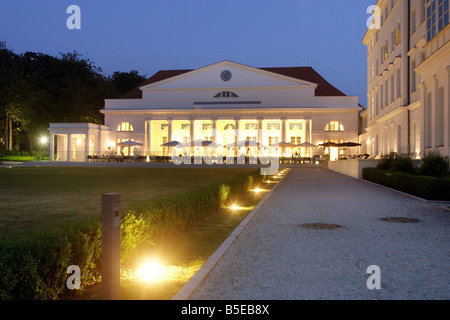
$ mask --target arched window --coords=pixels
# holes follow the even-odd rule
[[[224,130],[234,130],[235,129],[235,125],[231,124],[227,124],[224,128]]]
[[[233,98],[238,97],[238,95],[230,91],[225,91],[221,92],[215,95],[214,98],[228,98],[232,97]]]
[[[134,130],[133,126],[128,122],[123,122],[119,124],[117,128],[117,132],[133,132]]]
[[[343,124],[338,121],[330,121],[330,122],[326,124],[325,129],[326,132],[342,132],[344,131],[344,127]]]

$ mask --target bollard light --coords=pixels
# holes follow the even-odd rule
[[[102,244],[101,259],[102,263],[101,270],[102,281],[101,279],[102,293],[102,298],[105,300],[120,300],[120,221],[121,199],[121,195],[116,193],[102,194]]]

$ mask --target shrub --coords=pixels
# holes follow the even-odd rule
[[[363,178],[370,181],[389,187],[423,198],[429,200],[437,200],[450,201],[450,179],[416,175],[400,172],[389,172],[389,171],[372,168],[363,168]]]
[[[391,165],[395,157],[395,153],[390,153],[387,155],[383,155],[378,163],[376,168],[382,170],[389,170],[391,167]]]
[[[387,155],[382,156],[381,160],[378,163],[376,167],[377,169],[397,172],[401,172],[414,173],[414,168],[413,163],[411,159],[408,155],[398,155],[392,152]]]
[[[421,161],[420,167],[419,174],[435,177],[443,177],[448,175],[449,167],[449,159],[447,156],[443,157],[439,152],[435,151],[431,151],[426,153],[423,157]]]
[[[413,163],[411,159],[408,155],[398,155],[400,156],[395,156],[391,163],[389,170],[391,171],[398,172],[414,173],[414,168]]]
[[[73,223],[62,228],[44,231],[29,237],[18,239],[0,239],[0,300],[11,300],[57,299],[62,294],[66,292],[67,266],[76,265],[81,268],[81,283],[83,288],[88,285],[95,284],[101,277],[101,221],[100,217],[78,223]],[[225,204],[231,196],[243,193],[261,181],[262,177],[258,170],[250,174],[232,177],[222,181],[179,195],[158,199],[138,208],[125,210],[121,216],[121,262],[125,267],[143,250],[154,244],[154,240],[159,237],[184,230],[191,225]]]

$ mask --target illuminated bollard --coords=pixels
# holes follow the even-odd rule
[[[107,300],[120,300],[120,221],[121,199],[121,195],[114,193],[102,194],[102,251],[101,255],[102,263],[101,271],[102,281],[102,299]]]

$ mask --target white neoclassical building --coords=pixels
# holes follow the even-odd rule
[[[50,124],[51,144],[51,159],[59,161],[86,161],[89,155],[103,155],[109,153],[150,156],[167,155],[172,152],[183,153],[184,149],[174,150],[163,145],[175,141],[184,144],[194,141],[215,141],[214,153],[224,155],[230,152],[236,155],[249,152],[249,148],[239,146],[240,141],[251,141],[257,145],[258,152],[290,157],[295,153],[302,155],[311,155],[328,153],[333,160],[345,151],[341,148],[322,148],[317,145],[327,142],[358,142],[358,114],[361,110],[357,96],[347,96],[329,83],[311,67],[257,68],[229,61],[224,61],[193,70],[175,70],[159,71],[139,87],[118,99],[107,99],[101,112],[105,115],[105,125],[81,124]],[[134,141],[138,146],[121,146],[126,141]],[[317,147],[295,147],[306,142]]]
[[[377,0],[373,29],[369,27],[362,41],[367,47],[368,79],[368,97],[367,110],[362,115],[363,132],[360,136],[361,147],[372,155],[381,155],[393,152],[413,155],[419,159],[428,150],[438,150],[441,154],[450,156],[450,133],[449,129],[450,119],[449,105],[450,79],[450,47],[449,0]]]

